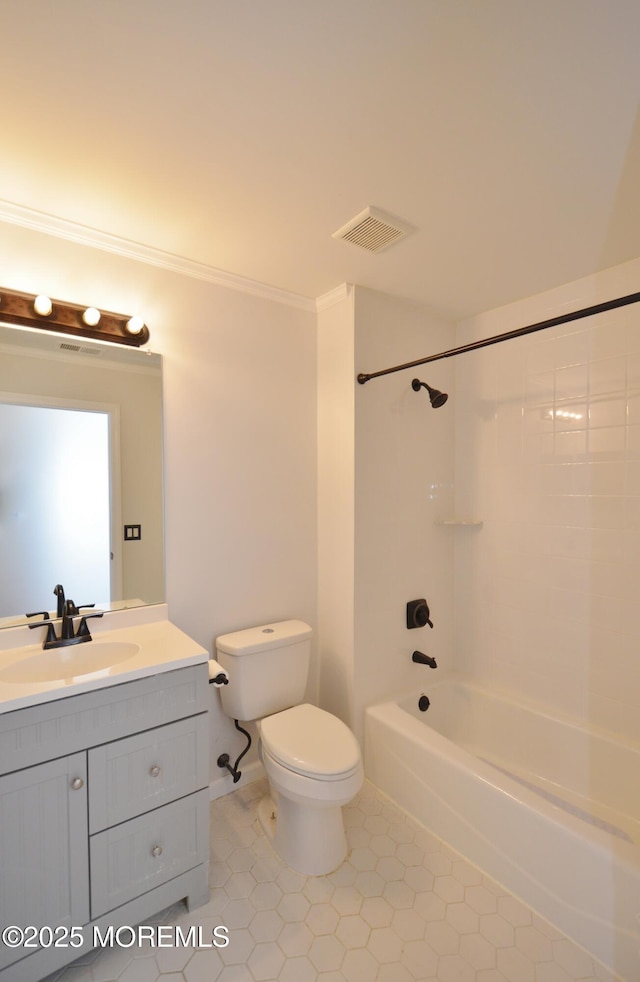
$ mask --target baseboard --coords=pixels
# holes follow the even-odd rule
[[[255,781],[265,776],[265,772],[264,767],[260,761],[255,761],[241,768],[241,776],[238,782],[234,783],[231,775],[225,770],[220,776],[211,780],[209,785],[210,795],[210,800],[214,800]]]

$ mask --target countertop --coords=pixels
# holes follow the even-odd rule
[[[89,621],[93,642],[133,643],[139,646],[139,651],[124,661],[99,670],[52,681],[7,682],[0,679],[0,714],[43,703],[208,661],[209,652],[169,621],[166,603],[117,611],[106,612],[102,618]],[[0,674],[14,664],[30,658],[46,658],[49,652],[42,649],[44,631],[31,631],[23,626],[0,631]],[[80,660],[84,651],[91,653],[92,641],[68,647]],[[51,653],[60,652],[66,649],[54,648]],[[34,635],[40,639],[33,643]]]

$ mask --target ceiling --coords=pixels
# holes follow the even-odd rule
[[[0,0],[3,98],[0,199],[309,298],[317,297],[348,281],[361,284],[425,305],[456,318],[499,306],[640,255],[640,2],[633,0],[266,0]],[[412,227],[410,235],[375,255],[331,235],[368,205],[379,208]]]

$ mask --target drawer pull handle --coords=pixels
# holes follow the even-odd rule
[[[151,854],[153,858],[157,858],[161,856],[163,851],[161,846],[159,845],[155,845],[151,850]]]
[[[161,769],[158,765],[154,765],[150,767],[149,773],[153,778],[157,778],[161,773]]]
[[[73,790],[77,790],[81,789],[84,785],[84,780],[80,777],[76,777],[71,780],[71,787]]]

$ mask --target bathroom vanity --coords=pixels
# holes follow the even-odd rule
[[[191,909],[207,901],[209,840],[208,686],[207,653],[168,622],[164,605],[158,605],[121,620],[110,619],[92,641],[70,654],[76,670],[84,650],[89,664],[97,652],[128,653],[122,664],[67,678],[37,683],[32,677],[42,663],[36,645],[0,653],[0,929],[13,925],[26,933],[21,944],[13,948],[0,942],[0,981],[33,982],[71,961],[93,945],[95,929],[139,924],[183,897]],[[31,680],[23,683],[2,681],[22,673]]]

